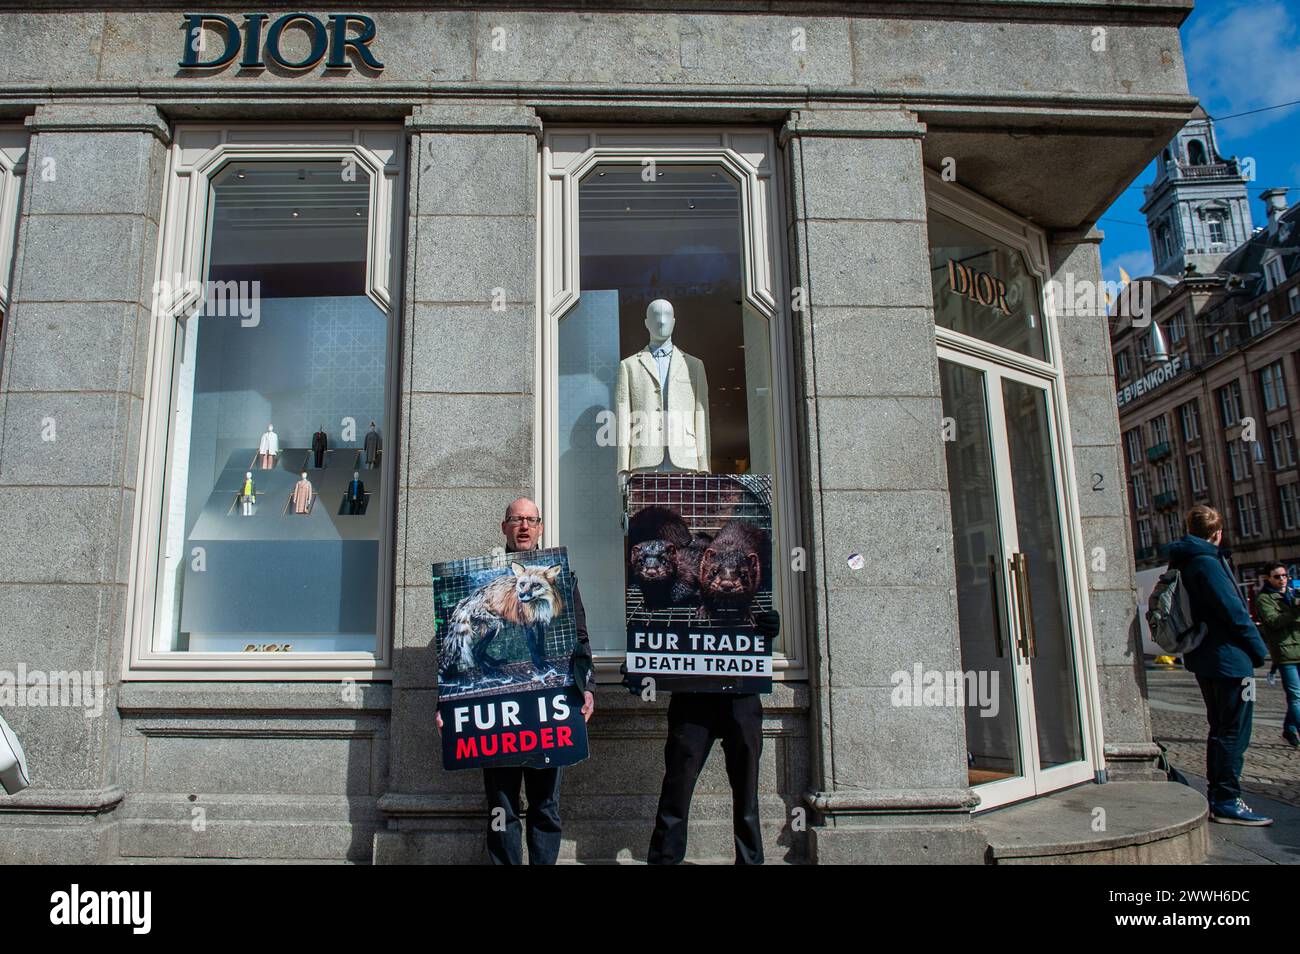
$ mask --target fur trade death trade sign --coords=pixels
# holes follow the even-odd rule
[[[563,547],[436,564],[432,567],[436,646],[439,666],[439,713],[442,718],[443,765],[449,770],[501,766],[555,767],[577,763],[588,756],[582,697],[575,684],[571,662],[577,636],[572,599],[573,579]]]
[[[755,614],[772,610],[771,479],[768,475],[731,475],[648,473],[632,475],[627,486],[626,666],[631,681],[653,679],[656,691],[762,693],[771,691],[773,647],[769,638],[756,631]]]

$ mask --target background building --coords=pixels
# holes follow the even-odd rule
[[[1156,277],[1143,279],[1154,289],[1152,317],[1161,334],[1125,318],[1114,324],[1112,348],[1138,570],[1164,566],[1164,546],[1183,535],[1182,517],[1191,505],[1204,502],[1222,510],[1227,521],[1226,543],[1233,551],[1244,582],[1253,586],[1266,562],[1280,560],[1300,569],[1300,490],[1295,441],[1300,381],[1300,325],[1292,321],[1300,311],[1300,213],[1286,205],[1287,188],[1267,189],[1260,195],[1267,224],[1253,229],[1240,160],[1220,157],[1212,122],[1202,117],[1188,124],[1161,154],[1156,181],[1145,190]]]
[[[0,803],[0,860],[251,859],[479,861],[486,813],[479,774],[442,771],[436,731],[431,563],[490,552],[508,501],[534,495],[546,519],[546,543],[569,546],[588,607],[601,687],[589,761],[565,773],[566,858],[643,858],[661,780],[665,698],[646,703],[618,686],[622,635],[618,488],[594,429],[620,359],[642,348],[644,303],[667,296],[677,305],[676,344],[705,362],[715,418],[715,468],[770,476],[782,629],[776,686],[765,702],[762,810],[770,859],[798,861],[1190,860],[1204,853],[1204,802],[1156,769],[1136,638],[1134,582],[1106,314],[1057,315],[1043,298],[1047,282],[1100,282],[1097,218],[1192,116],[1178,33],[1191,2],[1025,0],[721,4],[421,3],[394,0],[351,14],[106,3],[92,8],[0,2],[0,215],[6,289],[0,392],[0,668],[30,682],[68,669],[104,675],[108,694],[96,715],[65,705],[5,705],[28,750],[35,786]],[[718,753],[696,791],[690,841],[694,858],[731,860],[731,799]],[[993,692],[984,702],[901,695],[900,681],[969,671]],[[271,424],[281,450],[246,514],[237,498]],[[287,504],[301,467],[318,489],[319,508],[298,515]],[[1109,804],[1124,831],[1094,832],[1091,809]],[[1043,838],[1026,843],[1017,813],[1028,800]],[[362,471],[368,503],[354,513],[342,495]],[[309,448],[326,432],[331,455],[318,467]]]

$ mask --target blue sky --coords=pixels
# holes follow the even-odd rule
[[[1256,180],[1248,184],[1253,222],[1257,227],[1267,220],[1258,194],[1268,187],[1289,187],[1288,204],[1300,203],[1300,105],[1216,121],[1220,118],[1300,99],[1300,0],[1199,0],[1181,30],[1189,87],[1215,121],[1219,148],[1227,157],[1255,158]],[[1145,218],[1139,211],[1143,202],[1142,186],[1155,180],[1154,161],[1107,211],[1098,224],[1106,236],[1101,248],[1105,278],[1119,281],[1118,266],[1123,266],[1134,277],[1150,273],[1152,265]]]

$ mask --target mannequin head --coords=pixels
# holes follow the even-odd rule
[[[246,472],[246,480],[251,480],[252,476],[251,472]]]
[[[354,471],[353,478],[355,480],[359,480],[359,473],[358,471]]]
[[[273,425],[269,424],[268,425],[268,432],[273,432],[274,428],[273,429]]]
[[[673,308],[670,302],[664,299],[656,299],[647,306],[645,324],[652,343],[658,345],[670,340],[675,326],[675,318]]]
[[[370,429],[373,430],[376,428],[376,424],[373,420],[370,423]]]
[[[307,474],[306,472],[302,472],[301,477],[302,480],[307,480]]]

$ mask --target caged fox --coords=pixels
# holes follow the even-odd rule
[[[511,573],[497,577],[460,601],[451,615],[439,653],[440,676],[445,680],[465,674],[476,667],[484,676],[501,677],[503,661],[490,655],[489,646],[506,625],[521,627],[535,669],[534,680],[542,680],[546,664],[544,648],[547,628],[562,613],[563,603],[555,585],[562,570],[562,565],[532,566],[510,563]]]

